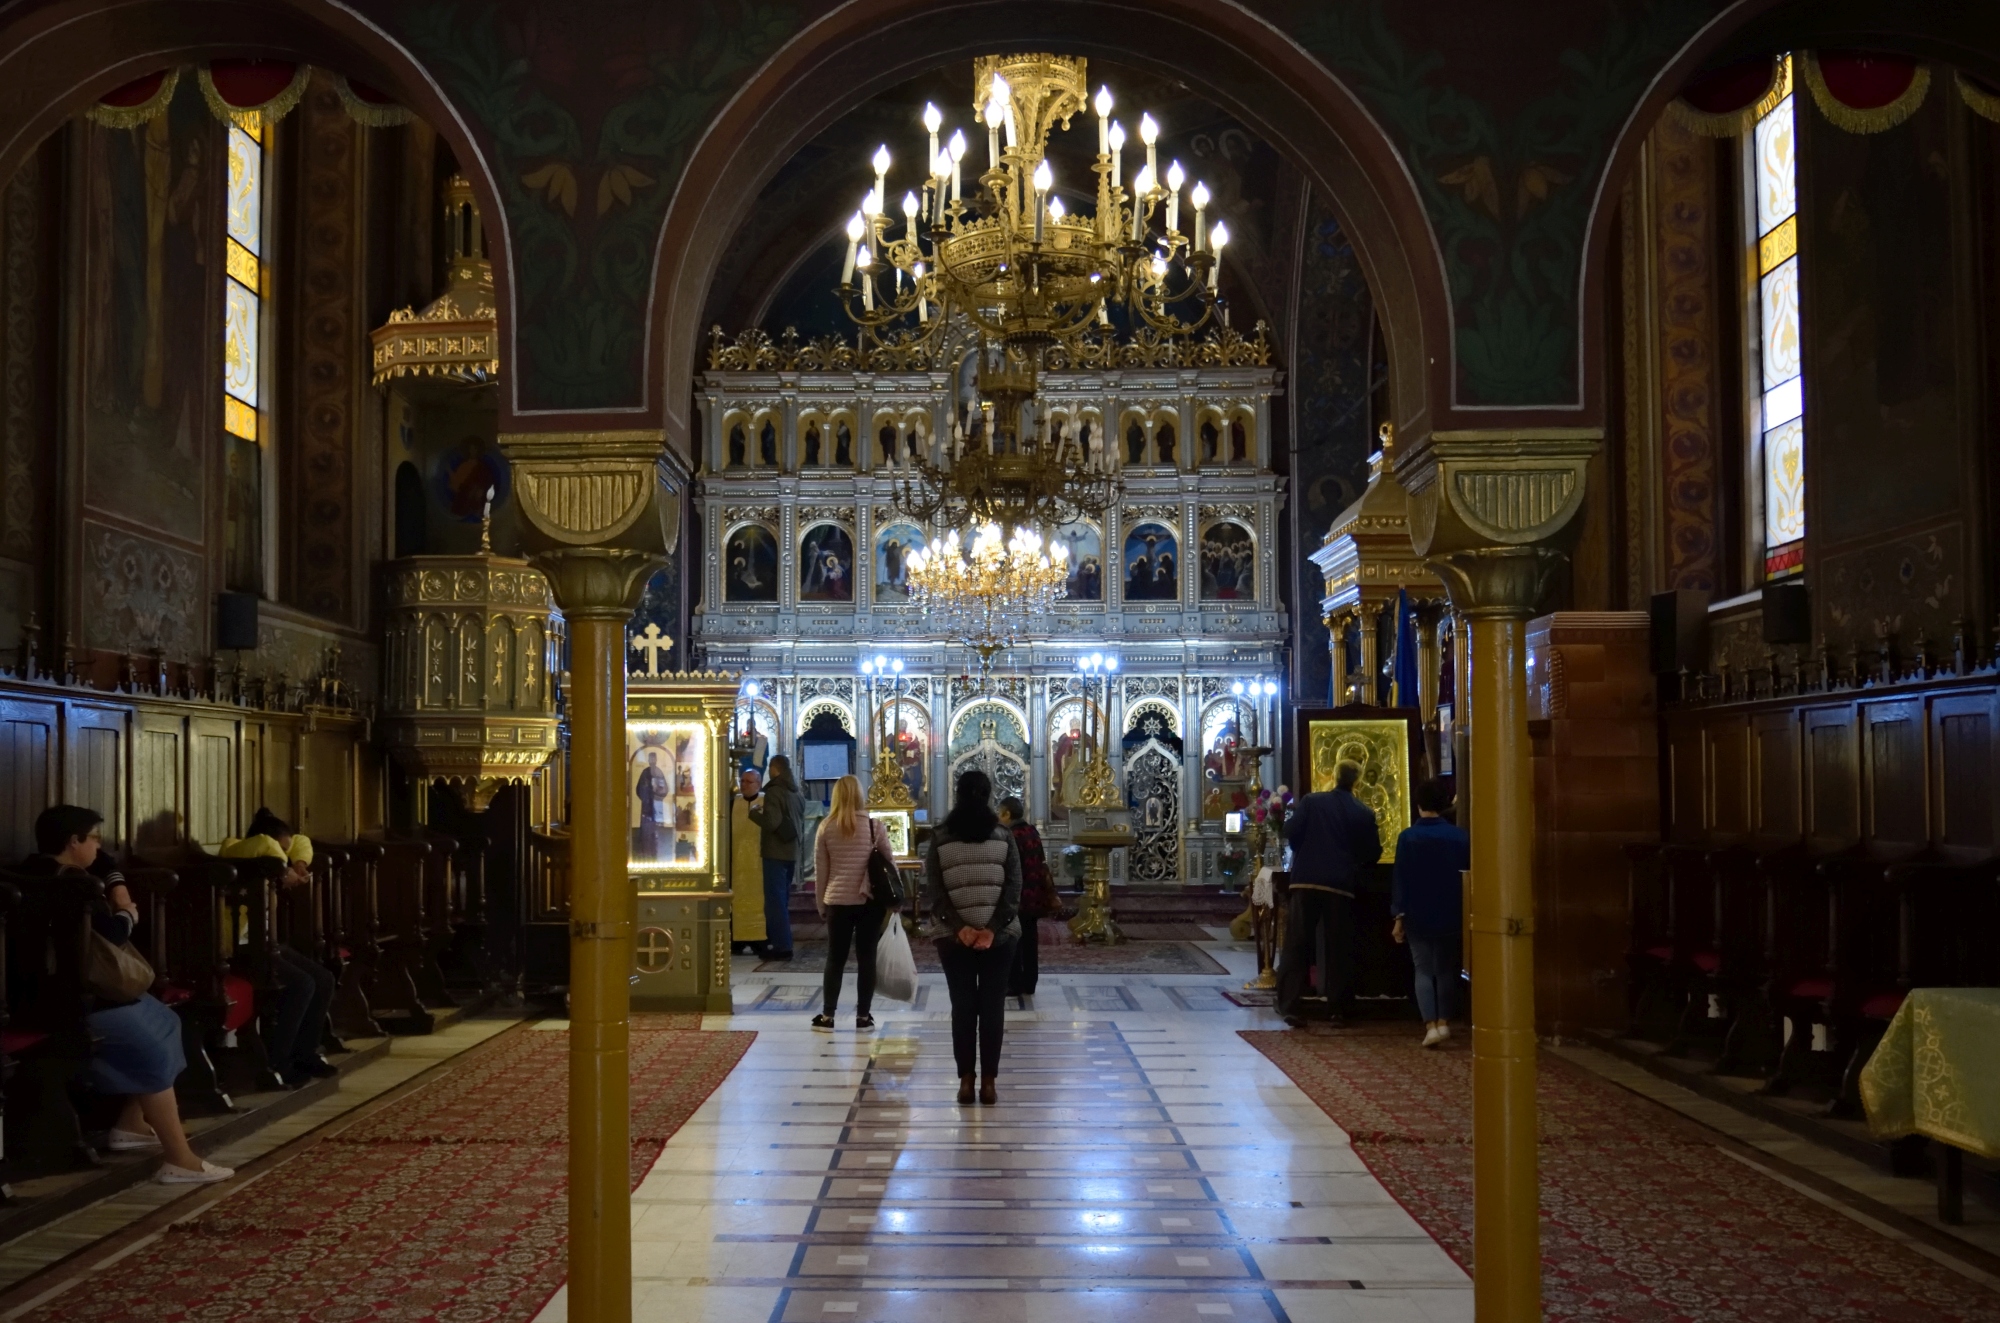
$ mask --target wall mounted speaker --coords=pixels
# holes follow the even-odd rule
[[[224,592],[217,595],[216,634],[216,646],[218,650],[255,650],[259,643],[259,602],[256,593]]]
[[[1699,675],[1707,668],[1707,616],[1710,594],[1703,590],[1676,590],[1652,595],[1651,601],[1651,636],[1652,668],[1655,674],[1677,674],[1683,669]]]
[[[1793,580],[1765,585],[1762,591],[1762,638],[1769,645],[1790,644],[1801,645],[1810,643],[1812,632],[1809,593],[1805,582]]]

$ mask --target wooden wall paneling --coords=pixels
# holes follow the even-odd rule
[[[1750,720],[1750,742],[1752,799],[1751,834],[1767,848],[1798,839],[1802,836],[1800,734],[1798,714],[1794,709],[1754,712]]]
[[[225,717],[191,716],[188,725],[189,753],[188,836],[213,853],[225,839],[240,835],[245,820],[240,815],[242,775],[240,761],[240,722]]]
[[[1744,713],[1724,713],[1704,724],[1704,740],[1707,763],[1708,803],[1707,839],[1717,844],[1741,841],[1752,829],[1750,727]]]
[[[127,707],[85,702],[65,703],[67,717],[64,756],[63,797],[67,802],[95,809],[105,817],[102,836],[106,846],[122,853],[132,838],[131,803],[127,792],[130,782],[129,743],[133,712]]]
[[[253,719],[245,719],[240,725],[238,812],[239,819],[246,827],[262,801],[262,788],[265,784],[267,748],[264,723]]]
[[[1986,852],[2000,848],[2000,803],[1995,802],[2000,790],[2000,720],[1996,720],[2000,692],[1990,690],[1982,693],[1940,695],[1930,704],[1930,774],[1936,792],[1931,796],[1933,840],[1942,847]]]
[[[1693,841],[1702,839],[1708,824],[1705,768],[1706,752],[1704,731],[1696,720],[1672,723],[1666,750],[1670,765],[1667,780],[1671,800],[1665,813],[1668,840]]]
[[[347,723],[332,724],[324,722],[300,735],[302,776],[298,828],[315,839],[348,840],[356,836],[355,780],[356,758],[355,729]]]
[[[258,805],[267,807],[288,823],[296,824],[299,818],[298,785],[300,778],[298,732],[290,723],[269,722],[265,726],[264,749],[264,778],[258,793]]]
[[[1849,848],[1860,840],[1859,761],[1856,705],[1851,702],[1807,708],[1802,717],[1805,773],[1806,837],[1816,850]]]
[[[1921,697],[1860,704],[1863,835],[1871,844],[1895,848],[1919,848],[1927,843],[1929,822],[1925,781],[1927,761],[1924,749],[1926,723]]]
[[[0,859],[11,864],[34,852],[33,824],[40,812],[54,802],[52,795],[60,780],[58,757],[61,744],[61,709],[60,704],[25,700],[0,700]]]
[[[176,714],[141,711],[135,715],[132,760],[133,848],[145,853],[169,849],[185,839],[188,822],[186,719]]]

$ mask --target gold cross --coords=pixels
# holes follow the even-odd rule
[[[671,964],[674,947],[674,940],[670,931],[657,927],[648,927],[640,930],[636,949],[638,969],[641,973],[654,974],[667,970]]]
[[[641,673],[649,677],[659,677],[662,673],[659,666],[661,654],[671,649],[674,640],[662,633],[657,623],[649,623],[643,632],[629,642],[629,648],[646,654],[645,670]]]

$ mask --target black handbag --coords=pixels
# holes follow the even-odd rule
[[[872,843],[867,860],[868,878],[872,900],[885,902],[890,907],[901,906],[905,901],[899,868]],[[886,839],[878,838],[879,843],[886,844]],[[874,826],[879,831],[879,823]]]

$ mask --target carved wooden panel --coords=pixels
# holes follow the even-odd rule
[[[227,838],[241,834],[236,804],[238,780],[235,722],[213,718],[196,718],[190,723],[189,738],[188,837],[213,851]]]
[[[1708,766],[1709,831],[1712,837],[1732,839],[1747,835],[1751,826],[1750,729],[1740,716],[1732,717],[1710,724],[1705,731]]]
[[[1693,722],[1677,723],[1670,731],[1667,754],[1670,763],[1668,781],[1670,800],[1665,816],[1669,838],[1677,840],[1698,840],[1706,834],[1708,824],[1705,787],[1705,743],[1703,730]]]
[[[1994,698],[1993,694],[1941,697],[1932,708],[1933,769],[1936,811],[1935,838],[1942,845],[1991,851],[1997,846],[1995,791],[2000,787],[2000,776],[1996,776]]]
[[[1853,705],[1844,704],[1833,707],[1810,709],[1804,713],[1806,772],[1807,835],[1820,847],[1837,847],[1852,844],[1859,838],[1858,755]]]
[[[1927,840],[1928,822],[1925,800],[1924,714],[1921,700],[1864,705],[1861,710],[1866,756],[1864,786],[1867,811],[1863,826],[1869,840],[1886,845],[1920,846]]]
[[[1761,839],[1772,842],[1797,839],[1801,835],[1800,758],[1799,722],[1793,710],[1755,713],[1751,723],[1755,794],[1752,831]]]
[[[187,818],[183,723],[178,717],[144,714],[138,720],[133,753],[133,846],[140,851],[162,851],[182,841]]]
[[[59,744],[56,731],[61,711],[53,704],[22,702],[0,702],[0,851],[6,852],[0,857],[11,863],[34,851],[33,821],[50,802],[50,790],[57,782],[56,754]]]

